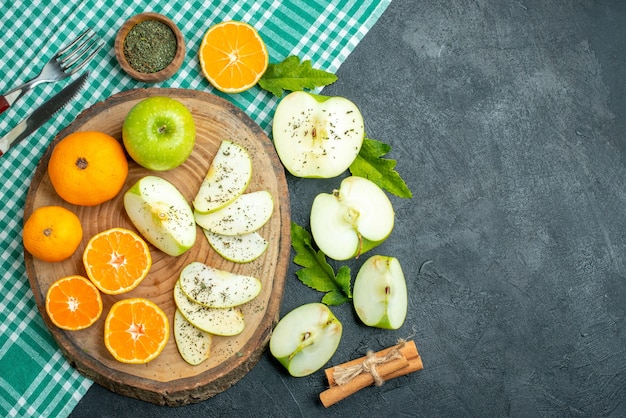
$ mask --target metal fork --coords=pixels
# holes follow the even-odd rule
[[[0,96],[0,114],[7,109],[27,92],[37,85],[42,83],[59,81],[69,77],[84,67],[95,55],[102,47],[104,43],[97,35],[94,31],[88,28],[74,40],[55,54],[36,77]]]

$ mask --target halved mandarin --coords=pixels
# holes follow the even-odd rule
[[[97,321],[101,314],[103,305],[99,290],[85,277],[78,275],[74,275],[62,278],[53,283],[48,290],[46,297],[46,312],[53,323],[59,328],[67,330],[79,330],[87,328]]]
[[[237,21],[226,21],[210,27],[205,34],[199,49],[199,61],[203,74],[212,85],[219,90],[226,93],[237,93],[247,90],[255,85],[267,69],[269,62],[269,55],[265,43],[255,28],[248,23]]]
[[[121,362],[131,364],[144,364],[156,358],[163,350],[169,338],[169,321],[163,310],[152,301],[142,298],[130,298],[118,301],[111,308],[106,318],[104,330],[104,342],[108,350],[115,359]]]
[[[134,232],[124,228],[112,228],[94,235],[87,244],[83,254],[83,262],[89,279],[104,293],[114,295],[127,292],[137,287],[146,276],[151,268],[152,262],[151,254],[148,246],[144,239]]]

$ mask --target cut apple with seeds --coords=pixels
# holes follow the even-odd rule
[[[270,352],[288,371],[293,377],[299,377],[310,375],[324,366],[331,358],[335,352],[341,339],[342,331],[342,324],[325,304],[319,303],[309,303],[300,306],[287,313],[276,325],[270,338]]]
[[[203,228],[203,231],[211,247],[219,254],[226,259],[238,263],[246,263],[251,262],[257,259],[266,251],[269,246],[269,242],[258,233],[256,232],[233,236],[229,236],[215,233]]]
[[[224,308],[213,308],[207,307],[189,299],[180,286],[180,280],[174,285],[174,300],[176,305],[186,320],[202,331],[221,336],[233,336],[241,333],[245,328],[244,316],[240,309],[234,307]]]
[[[214,268],[206,265],[200,262],[192,262],[185,267],[181,272],[180,277],[180,286],[185,295],[192,300],[205,306],[216,308],[225,308],[242,305],[252,300],[261,292],[262,284],[257,278]]]
[[[205,332],[199,329],[189,322],[177,308],[174,315],[174,335],[176,344],[181,357],[188,363],[192,365],[196,365],[200,364],[210,357],[213,337],[210,333]]]
[[[315,242],[321,251],[329,257],[336,260],[346,260],[360,255],[382,243],[391,234],[394,224],[395,214],[390,200],[382,189],[370,180],[356,176],[349,176],[342,181],[339,189],[330,194],[322,193],[316,196],[312,205],[310,217],[311,232]]]
[[[196,239],[196,226],[192,209],[180,191],[170,182],[160,177],[154,176],[145,176],[136,182],[124,195],[124,207],[131,221],[146,240],[165,253],[172,256],[180,255],[192,247]]]
[[[365,261],[359,270],[353,286],[353,304],[357,314],[363,323],[369,326],[387,329],[399,329],[403,324],[407,315],[408,303],[408,296],[405,278],[399,261],[394,257],[375,255]]]
[[[209,213],[201,213],[197,211],[194,214],[196,223],[203,228],[218,234],[231,236],[244,234],[256,231],[268,222],[272,214],[274,205],[272,196],[267,190],[263,190],[254,192],[243,194],[234,201],[226,206],[216,211]]]
[[[335,177],[344,172],[359,154],[364,138],[364,124],[362,115],[356,105],[348,99],[341,97],[324,96],[297,90],[285,96],[279,103],[274,114],[272,130],[274,145],[283,165],[292,175],[300,177],[328,178]]]
[[[193,206],[196,211],[202,213],[208,213],[218,210],[232,202],[246,190],[252,176],[252,160],[248,151],[240,145],[228,140],[223,140],[216,154],[212,161],[208,171],[193,201]]]

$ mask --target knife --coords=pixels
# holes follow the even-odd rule
[[[3,137],[0,140],[0,158],[13,145],[18,143],[27,137],[39,128],[70,101],[83,86],[90,72],[86,72],[38,108],[30,115],[24,119]]]

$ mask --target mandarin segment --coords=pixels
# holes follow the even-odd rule
[[[49,262],[56,262],[64,260],[70,257],[76,250],[80,244],[83,236],[83,229],[79,218],[75,213],[61,206],[52,205],[36,208],[26,221],[23,230],[23,242],[25,250],[38,259]]]
[[[147,275],[152,265],[152,260],[148,245],[137,233],[124,228],[112,228],[94,235],[88,242],[83,254],[83,262],[89,279],[104,293],[112,295],[124,293],[136,288]]]
[[[62,278],[53,283],[48,290],[46,297],[46,312],[53,323],[59,328],[67,330],[78,330],[87,328],[97,321],[101,314],[103,305],[100,293],[96,287],[85,277],[78,275],[74,275]]]
[[[254,86],[265,72],[269,63],[269,55],[265,43],[255,28],[245,22],[233,21],[227,21],[215,25],[209,28],[203,38],[199,51],[199,60],[203,74],[212,85],[219,90],[226,93],[238,93],[246,90]]]
[[[169,321],[163,310],[153,302],[143,298],[132,298],[118,301],[111,308],[105,321],[104,336],[105,345],[113,357],[120,362],[132,364],[144,364],[156,358],[163,350],[169,338]]]

